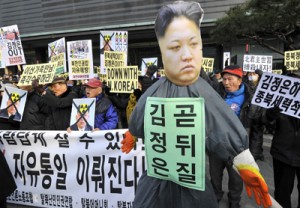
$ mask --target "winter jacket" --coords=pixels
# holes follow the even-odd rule
[[[101,130],[107,130],[114,129],[117,127],[118,121],[118,115],[114,107],[109,99],[102,93],[96,97],[96,101],[95,120],[94,127],[97,128],[99,128]]]
[[[47,106],[43,106],[41,94],[40,96],[36,91],[33,91],[28,93],[22,120],[20,124],[20,130],[45,130],[46,128],[45,126],[46,114],[42,112],[42,108],[46,107]]]
[[[291,166],[298,167],[300,167],[300,119],[287,115],[281,113],[279,117],[276,120],[276,127],[274,136],[272,141],[271,150],[271,155],[276,159],[282,162]]]
[[[46,125],[46,130],[66,130],[70,125],[70,121],[72,106],[72,102],[74,98],[78,98],[78,95],[69,88],[68,88],[66,92],[59,96],[54,96],[49,90],[43,97],[43,104],[47,105],[48,115],[47,117],[45,127]]]

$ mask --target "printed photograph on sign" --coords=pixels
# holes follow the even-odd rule
[[[78,41],[73,41],[67,42],[68,67],[69,71],[69,79],[72,80],[77,80],[90,79],[94,77],[93,66],[92,40],[80,40]]]
[[[223,69],[227,66],[231,65],[230,64],[230,52],[224,52],[223,55]]]
[[[96,99],[94,98],[84,98],[80,99],[73,99],[71,115],[70,124],[70,129],[73,131],[92,131],[94,127],[95,111],[95,107]]]
[[[22,45],[21,40],[20,34],[17,25],[11,25],[13,26],[2,27],[1,30],[3,42],[2,55],[3,62],[5,63],[5,66],[10,66],[17,65],[26,64],[26,62]]]
[[[49,62],[58,62],[57,65],[56,74],[60,74],[65,72],[67,71],[66,64],[66,53],[65,38],[62,38],[58,40],[50,43],[48,45],[48,54]]]
[[[100,62],[101,74],[106,74],[105,64],[104,51],[109,51],[114,52],[112,51],[119,52],[124,52],[126,55],[125,66],[127,65],[127,61],[128,41],[128,32],[126,31],[100,31]]]
[[[26,101],[27,97],[27,91],[22,90],[17,88],[18,87],[10,87],[6,86],[8,87],[4,87],[4,93],[3,98],[1,103],[0,116],[1,117],[21,122],[23,114]]]
[[[284,65],[286,66],[287,70],[298,70],[300,67],[300,50],[295,50],[293,51],[285,51],[284,60]]]
[[[158,58],[156,57],[152,57],[154,58],[142,58],[141,66],[140,71],[141,69],[141,75],[144,76],[146,74],[148,67],[152,65],[156,65],[157,67]],[[156,77],[156,73],[152,76]]]
[[[272,56],[256,55],[251,55],[245,54],[243,60],[243,71],[250,72],[254,72],[258,69],[264,72],[267,72],[272,73],[272,68],[273,58]]]

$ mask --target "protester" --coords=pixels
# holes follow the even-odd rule
[[[32,86],[26,87],[27,88],[20,87],[21,89],[29,91],[28,92],[27,98],[26,102],[21,123],[20,124],[20,130],[44,130],[46,129],[45,122],[47,116],[44,109],[42,108],[47,108],[47,107],[42,101],[42,94],[45,90],[45,86],[39,84],[39,79],[38,81],[37,79],[32,81]]]
[[[298,208],[300,205],[300,156],[299,152],[300,148],[300,119],[298,118],[287,115],[280,113],[281,109],[277,106],[267,109],[266,116],[268,122],[276,122],[276,127],[275,132],[272,141],[271,150],[270,152],[273,158],[273,163],[274,181],[275,189],[274,193],[275,199],[282,207],[287,208],[296,207],[296,205],[292,206],[291,201],[291,195],[293,191],[295,180],[295,176],[297,177],[298,203]],[[289,76],[300,79],[299,75],[290,72]]]
[[[250,120],[250,125],[249,123],[250,128],[249,143],[249,147],[250,151],[255,159],[256,160],[264,160],[263,149],[263,136],[265,124],[264,122],[264,118],[266,111],[266,109],[256,105],[250,105],[248,112],[248,117]],[[248,78],[247,82],[251,88],[255,91],[262,75],[264,73],[260,70],[256,70],[255,72],[248,72],[247,74],[247,78]]]
[[[85,91],[87,95],[83,97],[86,98],[96,98],[96,106],[95,115],[94,130],[107,130],[114,129],[117,127],[118,123],[118,115],[115,109],[115,108],[109,99],[107,98],[103,92],[102,87],[102,83],[99,79],[93,78],[88,81],[84,86],[86,87]]]
[[[134,90],[134,92],[130,94],[130,95],[126,109],[126,116],[128,124],[129,124],[130,118],[133,111],[138,101],[142,94],[142,82],[143,76],[139,76],[138,79],[138,88]]]
[[[248,118],[248,114],[249,108],[254,91],[247,84],[242,81],[243,77],[243,73],[242,68],[238,65],[231,65],[225,67],[225,69],[221,72],[222,80],[220,83],[216,80],[210,82],[213,87],[218,93],[224,99],[227,104],[233,111],[240,120],[247,131],[249,136],[250,126],[250,119]],[[228,186],[228,199],[230,208],[240,207],[240,203],[243,186],[242,180],[230,164],[218,157],[218,155],[212,152],[209,152],[209,165],[211,180],[214,190],[219,202],[222,198],[224,193],[222,189],[222,183],[224,168],[226,167],[227,172],[229,177]]]
[[[70,119],[72,107],[72,103],[74,98],[78,98],[78,95],[69,88],[67,87],[66,80],[62,77],[56,77],[49,86],[50,87],[43,92],[43,105],[47,105],[47,108],[44,108],[43,113],[47,113],[47,117],[45,125],[47,130],[66,130],[70,124]]]
[[[265,207],[269,207],[271,202],[267,186],[259,172],[259,168],[255,162],[253,157],[248,149],[248,136],[237,116],[229,108],[224,101],[209,85],[206,81],[199,77],[202,61],[202,42],[200,32],[200,24],[203,17],[203,11],[199,3],[178,1],[162,7],[159,11],[155,24],[155,30],[161,52],[166,78],[162,78],[150,87],[140,98],[131,116],[129,128],[122,143],[122,151],[128,153],[133,147],[136,141],[132,135],[138,138],[144,138],[145,133],[144,124],[144,116],[147,97],[162,97],[166,99],[180,97],[203,97],[205,100],[205,119],[206,147],[210,152],[214,152],[225,161],[232,163],[232,162],[245,182],[248,191],[254,191],[258,203],[262,202]],[[146,171],[140,178],[134,201],[135,208],[144,207],[150,208],[169,207],[207,207],[218,207],[217,200],[211,185],[207,177],[205,177],[205,190],[201,191],[180,186],[172,181],[163,180],[148,176]],[[242,169],[241,163],[245,163]]]

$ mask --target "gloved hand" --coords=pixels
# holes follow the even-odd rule
[[[125,152],[127,154],[133,149],[135,145],[137,140],[136,137],[135,137],[128,131],[125,132],[125,136],[124,138],[121,142],[122,146],[121,148],[122,152]]]
[[[272,108],[267,109],[266,114],[267,119],[270,121],[276,120],[280,115],[281,110],[282,111],[279,107],[280,106],[275,106]]]
[[[235,157],[233,161],[233,165],[234,169],[238,172],[242,179],[245,184],[245,186],[248,196],[251,197],[253,193],[254,195],[255,200],[258,205],[263,205],[264,208],[267,208],[272,205],[272,202],[270,196],[268,192],[268,187],[264,179],[260,173],[259,168],[256,163],[252,155],[249,150],[250,149],[247,149]]]

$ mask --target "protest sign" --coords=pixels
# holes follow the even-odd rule
[[[82,208],[91,207],[98,208],[105,207],[109,208],[124,207],[132,207],[136,189],[139,179],[145,170],[144,147],[142,139],[138,139],[136,146],[129,154],[122,153],[120,149],[124,133],[127,129],[89,132],[73,131],[70,134],[65,131],[1,131],[0,136],[0,151],[5,153],[4,155],[8,163],[17,185],[17,190],[6,199],[10,203],[39,207],[55,207]]]
[[[50,62],[58,62],[57,65],[56,73],[54,74],[59,74],[63,73],[67,71],[66,64],[66,53],[65,42],[65,38],[62,38],[58,40],[50,43],[48,45],[48,57]]]
[[[300,67],[300,50],[295,50],[293,51],[285,51],[284,60],[284,65],[285,65],[287,70],[298,70]]]
[[[145,134],[145,142],[147,165],[147,175],[165,180],[170,180],[182,186],[198,190],[205,190],[205,127],[204,106],[204,102],[203,98],[168,98],[148,97],[146,102],[144,122]]]
[[[251,103],[265,108],[271,108],[275,106],[279,106],[282,111],[281,113],[289,115],[295,117],[299,119],[300,117],[300,88],[299,79],[282,75],[275,74],[269,73],[263,73],[259,83],[252,100]]]
[[[106,68],[119,67],[123,67],[127,65],[127,53],[121,52],[104,51],[104,67]]]
[[[67,42],[68,65],[69,73],[69,79],[71,80],[75,80],[90,79],[94,77],[93,66],[93,61],[92,44],[91,40],[82,40],[78,41],[73,41]]]
[[[4,90],[4,94],[2,99],[0,113],[0,117],[8,119],[11,119],[19,122],[23,120],[22,119],[27,97],[27,91],[22,90],[17,88],[5,86]]]
[[[92,131],[94,128],[95,110],[96,98],[82,98],[80,99],[73,99],[73,100],[70,123],[70,129],[73,131]]]
[[[19,31],[17,25],[13,25],[9,26],[0,28],[2,36],[3,45],[2,50],[2,59],[4,63],[5,66],[10,66],[17,65],[26,64],[26,62],[24,54]]]
[[[127,66],[127,61],[128,41],[128,32],[126,31],[100,31],[100,66],[101,70],[100,74],[106,74],[105,61],[104,51],[109,51],[122,52],[126,54],[125,66]]]
[[[211,72],[213,71],[214,59],[215,58],[204,58],[203,56],[202,63],[202,67],[205,72]]]
[[[1,27],[0,29],[0,68],[5,68],[5,64],[4,63],[2,54],[2,50],[4,47],[4,42],[2,36],[2,32],[3,34],[2,29]]]
[[[245,53],[243,61],[243,71],[252,72],[254,72],[258,69],[264,71],[262,72],[267,72],[271,73],[272,71],[272,56],[256,55],[246,55]]]
[[[19,80],[18,85],[19,86],[28,86],[32,85],[32,81],[36,79],[37,79],[39,80],[39,84],[44,85],[48,83],[51,83],[54,77],[56,70],[57,66],[57,62],[53,62],[51,63],[39,64],[29,65],[25,65],[23,68],[24,70]]]
[[[230,52],[224,52],[223,55],[223,68],[222,69],[226,68],[225,67],[230,65]]]
[[[133,90],[138,88],[138,67],[136,66],[129,66],[127,67],[123,67],[107,68],[107,74],[106,72],[107,78],[107,84],[110,88],[110,92],[119,93],[129,93],[133,92]]]
[[[143,77],[146,73],[148,67],[152,65],[157,65],[158,59],[157,57],[152,57],[154,58],[142,58],[141,69],[140,67],[141,73],[141,74]],[[156,77],[156,73],[155,72],[154,77]]]

